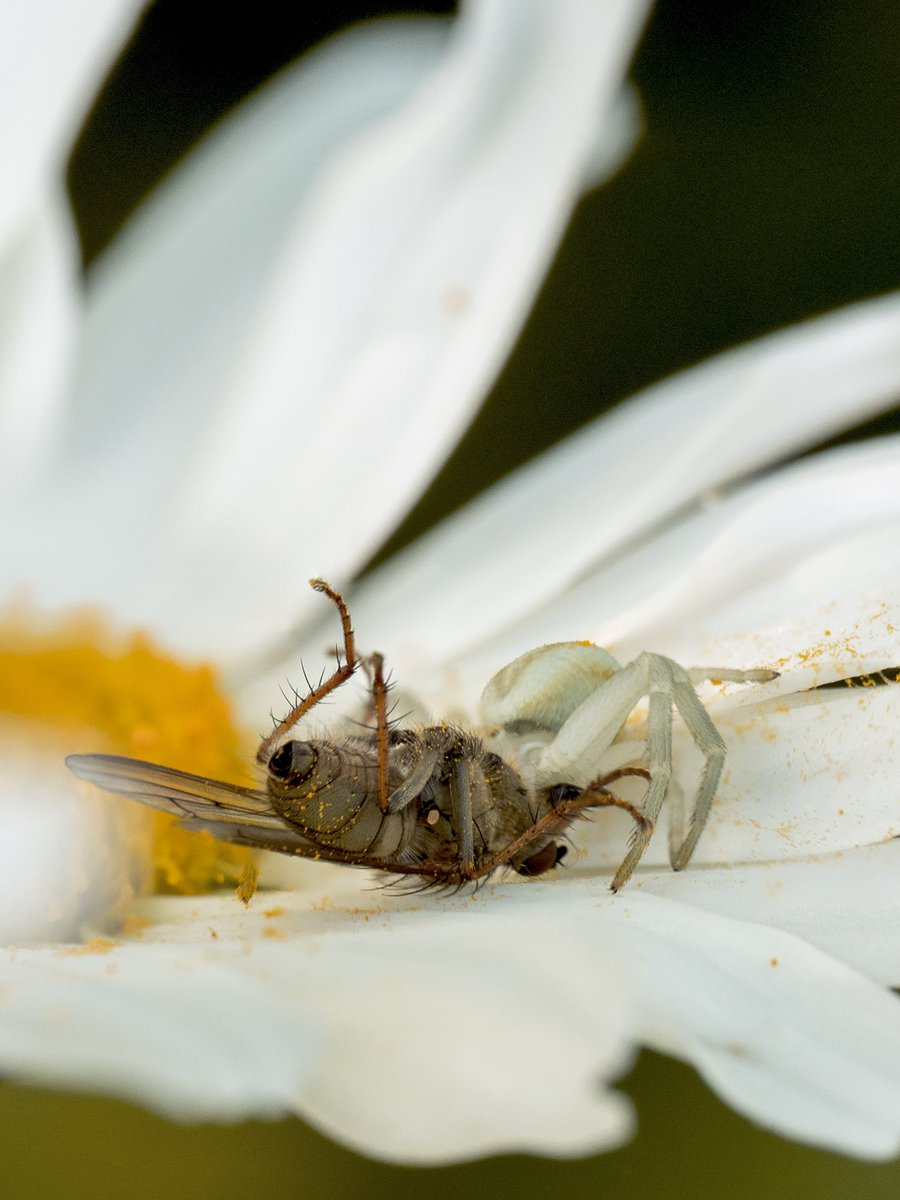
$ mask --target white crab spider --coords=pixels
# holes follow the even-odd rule
[[[488,683],[481,698],[481,716],[487,727],[493,727],[492,744],[512,763],[535,793],[564,782],[580,788],[629,764],[645,766],[650,780],[639,810],[645,822],[636,826],[627,853],[610,886],[616,891],[627,882],[645,851],[672,783],[672,711],[676,708],[705,762],[692,803],[687,807],[679,789],[671,788],[675,802],[669,824],[669,856],[673,869],[680,870],[688,864],[708,818],[725,760],[726,746],[693,687],[702,681],[766,682],[778,677],[775,671],[720,668],[685,668],[663,655],[645,652],[623,667],[607,651],[591,643],[569,642],[542,646],[524,654],[497,672]],[[648,700],[646,742],[619,738],[630,714],[644,697]]]

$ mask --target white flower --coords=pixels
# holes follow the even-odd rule
[[[361,642],[385,652],[399,681],[446,711],[469,708],[492,669],[541,641],[592,637],[625,656],[649,647],[689,663],[779,667],[781,679],[761,690],[732,687],[706,697],[730,748],[719,804],[688,872],[655,870],[659,852],[617,898],[604,885],[624,834],[606,812],[576,832],[589,854],[547,881],[491,883],[474,896],[401,898],[368,889],[362,873],[308,864],[290,891],[257,897],[247,912],[231,897],[145,899],[143,935],[68,948],[24,946],[0,957],[0,1069],[11,1076],[120,1093],[187,1120],[298,1112],[338,1138],[379,1157],[435,1163],[510,1148],[569,1155],[619,1143],[632,1129],[629,1107],[609,1086],[642,1043],[689,1060],[737,1110],[786,1135],[868,1158],[888,1157],[900,1145],[900,1006],[883,985],[899,984],[895,688],[807,689],[897,665],[899,446],[892,441],[835,452],[735,487],[741,478],[886,404],[900,383],[900,299],[891,297],[745,347],[661,384],[522,471],[373,576],[349,598]],[[153,620],[174,642],[254,657],[270,635],[290,627],[312,570],[349,576],[424,481],[501,361],[588,163],[594,102],[612,103],[626,36],[640,18],[633,7],[496,3],[472,6],[455,47],[407,108],[378,68],[389,44],[380,32],[320,51],[296,86],[352,75],[358,107],[344,117],[359,134],[321,175],[295,226],[279,154],[290,76],[222,132],[147,210],[96,280],[71,425],[61,440],[54,487],[37,470],[14,497],[35,518],[28,537],[9,534],[4,560],[37,585],[41,600],[101,599],[132,619]],[[240,237],[261,196],[226,191],[235,154],[253,154],[272,208],[255,245]],[[403,170],[424,159],[423,189],[446,199],[438,237]],[[524,178],[537,184],[512,231],[494,191],[501,181],[521,193]],[[340,462],[340,499],[302,522],[296,489],[325,497]],[[315,663],[329,634],[313,619],[293,650]],[[259,677],[243,702],[271,704],[272,681]],[[357,305],[345,332],[335,316],[355,281]],[[525,48],[513,65],[498,50],[512,30]],[[386,195],[374,217],[358,202],[363,179],[367,196]],[[359,279],[340,268],[343,229]],[[291,473],[304,436],[312,441],[299,480]],[[55,531],[53,562],[34,533]],[[319,163],[336,138],[332,129],[314,147]],[[407,206],[396,231],[388,198]],[[381,78],[383,119],[369,90]]]

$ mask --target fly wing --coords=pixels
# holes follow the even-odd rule
[[[160,765],[124,757],[98,754],[77,754],[66,757],[66,764],[76,776],[101,788],[136,800],[179,817],[181,826],[193,830],[205,830],[222,840],[257,848],[330,861],[369,863],[335,850],[321,847],[287,824],[273,810],[266,792],[195,775]]]
[[[190,829],[204,829],[223,839],[263,847],[297,852],[314,845],[286,825],[272,810],[268,795],[263,791],[222,782],[160,765],[113,755],[88,754],[67,756],[66,764],[76,776],[108,791],[123,795],[180,817],[180,824]]]
[[[87,754],[67,756],[66,764],[75,775],[105,790],[120,794],[182,817],[197,817],[205,819],[246,821],[249,816],[278,820],[264,791],[242,787],[183,772],[156,764],[113,755]]]

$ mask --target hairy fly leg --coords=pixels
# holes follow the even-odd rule
[[[316,687],[311,690],[275,727],[270,734],[261,741],[256,755],[258,763],[267,764],[278,741],[287,732],[312,708],[351,677],[360,664],[355,647],[355,638],[348,609],[343,597],[324,580],[315,578],[310,580],[310,585],[315,591],[322,592],[336,605],[341,621],[344,645],[344,662],[339,660],[335,671]]]

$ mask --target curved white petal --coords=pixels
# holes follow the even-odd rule
[[[64,158],[111,61],[126,38],[146,0],[70,0],[54,6],[51,21],[47,9],[24,0],[4,0],[0,8],[0,99],[0,145],[3,149],[4,177],[0,197],[0,257],[5,251],[5,244],[31,217],[46,191],[55,189],[61,182]]]
[[[630,156],[643,131],[644,124],[639,94],[635,88],[626,84],[610,109],[606,121],[596,129],[596,138],[591,156],[586,163],[587,171],[583,185],[588,189],[604,183]]]
[[[791,674],[791,686],[816,683],[891,663],[896,646],[890,612],[878,613],[897,598],[900,579],[896,564],[897,528],[900,523],[900,437],[861,443],[803,460],[691,511],[636,546],[585,575],[581,580],[465,656],[462,668],[468,692],[501,665],[542,642],[587,638],[609,647],[624,660],[649,647],[690,665],[774,666]],[[354,606],[358,628],[364,628],[362,603]],[[414,631],[414,608],[406,623]]]
[[[86,929],[115,925],[137,889],[148,885],[149,865],[136,853],[143,814],[94,789],[75,789],[62,760],[71,746],[62,738],[6,716],[0,725],[0,947],[31,942],[80,939]]]
[[[304,216],[308,226],[289,242],[261,315],[256,343],[248,348],[226,400],[232,407],[200,459],[194,496],[198,527],[205,529],[226,518],[280,553],[284,531],[265,523],[234,495],[249,480],[265,514],[279,498],[271,480],[296,469],[296,447],[287,435],[291,427],[303,436],[307,487],[313,461],[329,465],[323,488],[338,481],[343,503],[336,503],[329,538],[338,544],[304,545],[332,574],[346,574],[348,564],[338,548],[351,539],[373,549],[405,505],[418,494],[477,407],[516,336],[582,187],[597,133],[615,111],[625,67],[646,7],[640,0],[617,0],[603,5],[543,0],[485,0],[463,7],[446,58],[411,104],[336,156],[317,183]],[[348,463],[347,442],[362,444],[372,456],[363,480],[333,477],[333,464]],[[304,418],[304,407],[314,416],[325,399],[332,419],[323,428]]]
[[[296,1111],[358,1149],[395,1161],[439,1163],[512,1148],[568,1155],[618,1143],[629,1130],[627,1106],[596,1084],[621,1070],[629,1031],[649,1045],[692,1062],[728,1103],[769,1129],[834,1150],[877,1159],[896,1153],[900,1136],[900,1002],[867,979],[786,933],[637,892],[611,897],[592,880],[573,879],[491,886],[475,898],[401,900],[337,886],[332,899],[294,894],[259,897],[245,914],[234,898],[149,902],[144,911],[155,920],[140,941],[78,950],[21,950],[0,960],[0,1060],[5,1071],[52,1084],[111,1090],[185,1119],[224,1119]]]
[[[895,549],[900,542],[900,438],[885,438],[815,456],[743,487],[676,520],[632,550],[602,564],[517,622],[511,621],[488,640],[479,642],[481,606],[491,598],[486,594],[465,608],[466,621],[447,626],[441,593],[417,591],[415,562],[388,570],[393,580],[388,593],[376,575],[351,601],[356,628],[364,644],[385,652],[398,680],[437,702],[444,689],[473,712],[483,685],[498,668],[534,646],[555,641],[588,639],[610,648],[623,662],[648,648],[690,665],[773,666],[784,673],[776,694],[898,663],[896,634],[900,588]],[[514,546],[503,585],[513,606],[544,572],[536,559],[529,574],[517,578]],[[483,564],[478,560],[462,572],[450,572],[446,584],[451,589],[460,573],[475,587]],[[323,644],[322,632],[308,644],[307,661],[315,661],[315,647]],[[403,600],[393,590],[405,580]],[[495,547],[497,561],[504,558],[506,548]],[[395,610],[387,610],[387,598],[395,598]]]
[[[352,909],[291,894],[257,898],[246,913],[234,897],[149,902],[144,912],[156,919],[142,939],[97,953],[23,949],[0,960],[0,1059],[4,1072],[51,1084],[115,1091],[184,1119],[219,1119],[297,1112],[361,1151],[399,1162],[439,1162],[520,1149],[564,1156],[618,1144],[630,1133],[628,1102],[602,1087],[628,1063],[626,1001],[602,931],[589,908],[561,927],[551,913],[521,915],[513,905],[486,904],[477,899],[406,901],[359,893],[356,881]]]
[[[728,917],[762,923],[793,934],[887,986],[900,986],[900,838],[882,844],[799,860],[726,867],[692,868],[679,874],[668,870],[639,875],[635,882],[641,890]]]
[[[58,186],[54,186],[21,224],[16,235],[0,245],[0,496],[13,490],[41,458],[51,451],[58,435],[65,386],[70,380],[74,338],[81,314],[78,246],[67,203]]]
[[[70,368],[73,338],[80,308],[79,252],[64,187],[64,166],[71,144],[114,54],[124,42],[144,2],[137,0],[70,0],[54,7],[51,18],[43,7],[18,0],[2,0],[0,7],[0,142],[3,158],[3,186],[0,190],[0,495],[5,506],[11,502],[2,493],[12,490],[54,446]]]
[[[601,126],[616,107],[622,73],[646,6],[639,0],[612,3],[487,0],[467,7],[448,43],[435,23],[389,23],[338,38],[278,79],[224,123],[157,193],[95,274],[81,373],[64,464],[38,501],[37,526],[63,528],[53,572],[32,546],[16,545],[13,560],[49,602],[99,595],[134,621],[154,623],[191,652],[234,652],[257,646],[311,603],[304,583],[313,569],[337,580],[356,570],[429,477],[476,407],[509,349],[579,192]],[[89,527],[92,539],[67,537],[65,530]],[[126,565],[110,546],[136,548]]]
[[[892,295],[811,321],[731,351],[650,388],[492,489],[367,580],[353,599],[355,621],[371,644],[390,651],[395,665],[411,672],[439,656],[452,663],[474,645],[499,643],[504,631],[560,600],[590,568],[608,569],[616,586],[624,579],[622,550],[716,488],[892,403],[900,388],[900,296]],[[835,493],[820,515],[826,526],[849,497]],[[306,645],[321,645],[321,628],[311,631]],[[648,551],[643,560],[651,568],[655,551]],[[692,533],[686,526],[681,554]],[[592,636],[586,629],[570,637]],[[609,612],[601,597],[600,612]]]
[[[720,1096],[745,1116],[780,1134],[829,1149],[872,1159],[889,1158],[900,1150],[900,999],[855,971],[786,932],[749,920],[738,920],[649,894],[634,886],[612,898],[595,880],[573,878],[515,885],[517,906],[525,913],[551,906],[562,929],[571,915],[589,907],[618,946],[629,989],[631,1011],[639,1038],[647,1045],[691,1062]],[[759,915],[764,921],[768,907],[763,901]]]
[[[637,1025],[647,1044],[693,1063],[704,1078],[732,1107],[768,1129],[818,1146],[871,1159],[886,1159],[900,1151],[900,1000],[865,977],[789,935],[762,925],[699,912],[652,895],[620,896],[613,910],[622,945],[627,947]]]

